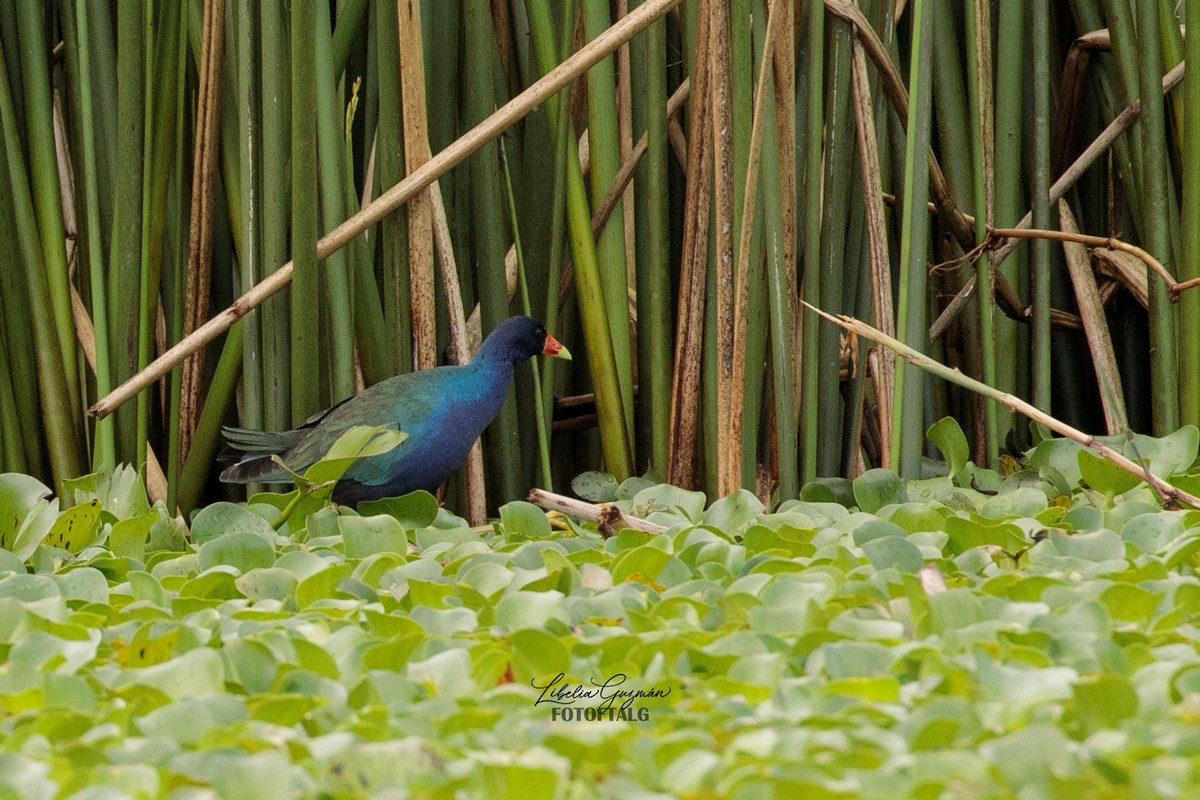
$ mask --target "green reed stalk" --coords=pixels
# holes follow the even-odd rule
[[[292,393],[291,423],[296,425],[321,409],[318,355],[319,294],[321,282],[316,257],[318,221],[317,187],[316,70],[312,52],[315,41],[315,12],[312,5],[301,2],[291,4],[292,116],[291,173],[292,187],[291,244],[293,264],[293,279],[290,290],[291,302],[291,353]]]
[[[30,134],[27,138],[29,170],[38,231],[52,314],[69,398],[73,408],[81,407],[74,329],[72,318],[64,228],[51,108],[50,80],[45,22],[46,5],[36,0],[18,0],[16,14],[20,46],[20,57],[25,123]]]
[[[1144,148],[1143,184],[1144,208],[1143,229],[1148,252],[1161,260],[1170,260],[1171,245],[1169,228],[1167,134],[1164,123],[1165,108],[1161,87],[1162,56],[1158,13],[1154,3],[1136,2],[1140,61],[1140,92],[1143,111],[1139,118]],[[1163,282],[1151,279],[1148,283],[1150,304],[1151,394],[1154,432],[1161,437],[1179,428],[1178,370],[1174,312]]]
[[[328,3],[316,3],[315,52],[317,146],[321,229],[329,232],[347,217],[342,182],[345,171],[341,160],[344,154],[343,138],[340,132],[343,117],[330,48],[331,35]],[[346,249],[339,249],[326,257],[322,272],[324,277],[330,334],[331,401],[335,403],[354,395],[354,325]]]
[[[290,124],[290,61],[285,12],[282,0],[263,0],[258,4],[260,44],[261,170],[262,176],[276,176],[261,181],[261,251],[264,270],[273,271],[289,260],[288,239],[289,217],[288,183],[280,178],[287,174]],[[261,329],[263,385],[263,424],[267,430],[277,431],[289,428],[291,423],[291,385],[288,293],[280,292],[267,300],[258,312]]]
[[[820,189],[822,182],[822,148],[824,136],[824,33],[825,13],[822,3],[809,3],[807,11],[807,121],[804,182],[804,237],[802,298],[820,301],[821,218]],[[801,451],[801,482],[806,483],[817,477],[820,436],[819,385],[820,381],[819,342],[821,333],[817,320],[806,314],[801,321],[803,328],[802,342],[801,421],[800,429]]]
[[[900,278],[897,325],[897,338],[918,349],[925,349],[927,340],[926,305],[926,262],[928,250],[928,176],[927,156],[931,126],[931,48],[935,24],[942,9],[936,0],[915,0],[912,7],[914,35],[911,56],[909,89],[910,105],[905,148],[902,218]],[[911,372],[904,361],[898,359],[895,383],[896,411],[893,415],[892,458],[902,475],[912,478],[918,477],[924,438],[924,379],[920,373]]]
[[[584,338],[595,392],[599,424],[606,469],[621,480],[632,474],[631,428],[624,423],[627,418],[623,403],[620,378],[605,306],[605,294],[591,231],[590,210],[575,145],[573,141],[568,143],[567,174],[567,212],[576,276],[576,286],[584,332]],[[527,0],[526,4],[538,64],[543,75],[556,65],[553,20],[547,0]],[[552,125],[557,123],[559,113],[568,112],[558,106],[557,98],[551,98],[546,103]]]
[[[76,60],[79,86],[80,112],[81,169],[84,186],[84,216],[78,251],[86,255],[92,303],[91,309],[94,332],[96,368],[95,375],[97,397],[106,396],[112,389],[107,306],[103,265],[104,251],[101,231],[93,100],[91,58],[90,53],[91,37],[85,0],[75,0],[73,10],[67,9],[63,16],[66,40],[75,42],[77,47]],[[96,471],[116,466],[115,454],[114,421],[107,416],[95,424],[92,465]]]
[[[1186,102],[1184,106],[1184,132],[1193,132],[1188,145],[1182,148],[1183,170],[1183,218],[1190,220],[1200,220],[1200,138],[1193,135],[1200,130],[1200,102]],[[1181,338],[1179,357],[1180,383],[1178,391],[1181,402],[1181,423],[1200,425],[1200,336],[1191,335]],[[1184,257],[1179,264],[1177,278],[1182,281],[1200,277],[1200,225],[1191,224],[1183,227]],[[1185,37],[1185,86],[1189,97],[1200,97],[1200,35]],[[1181,298],[1178,324],[1181,331],[1200,331],[1200,291],[1185,292]],[[1185,0],[1186,20],[1200,21],[1200,0]]]

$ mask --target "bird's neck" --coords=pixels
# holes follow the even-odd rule
[[[489,356],[482,349],[470,363],[470,367],[476,371],[486,389],[480,399],[489,405],[494,403],[497,407],[504,401],[515,370],[515,366],[511,359],[500,357],[494,353]]]

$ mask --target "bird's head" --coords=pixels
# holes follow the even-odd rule
[[[503,361],[508,361],[516,365],[539,354],[568,359],[572,358],[569,351],[557,340],[549,334],[541,323],[527,316],[515,316],[506,320],[495,328],[484,342],[476,358]]]

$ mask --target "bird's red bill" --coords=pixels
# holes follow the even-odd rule
[[[549,356],[570,359],[571,355],[564,345],[551,335],[547,333],[542,354]]]

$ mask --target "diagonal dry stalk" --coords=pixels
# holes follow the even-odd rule
[[[322,260],[421,192],[432,182],[463,161],[485,143],[500,136],[507,128],[531,112],[551,96],[678,4],[681,0],[648,0],[633,12],[598,36],[553,70],[541,78],[405,178],[384,192],[374,201],[327,234],[317,244],[317,257]],[[89,409],[90,416],[102,418],[164,375],[181,361],[227,330],[241,318],[291,282],[292,263],[288,262],[247,291],[230,306],[209,320]]]
[[[887,347],[917,367],[947,381],[1002,403],[1012,410],[1087,448],[1148,484],[1166,501],[1175,504],[1184,504],[1200,510],[1200,499],[1154,475],[1146,467],[1135,462],[1097,439],[1053,417],[1021,399],[965,375],[955,369],[950,368],[855,318],[844,315],[832,315],[804,302],[811,311],[853,333]]]

